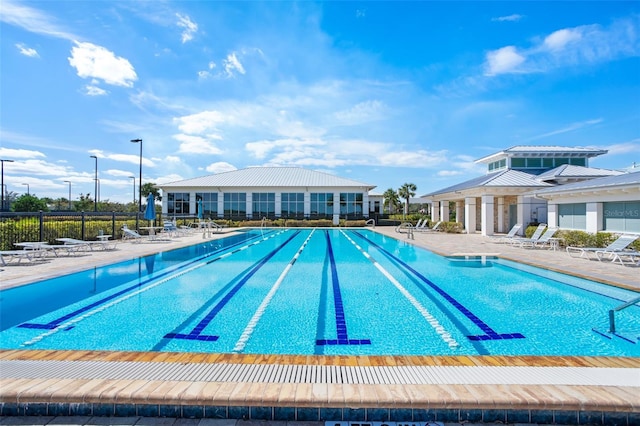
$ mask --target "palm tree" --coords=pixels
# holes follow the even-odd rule
[[[404,214],[407,215],[409,211],[409,201],[411,197],[415,196],[415,192],[417,189],[416,185],[412,183],[404,183],[398,190],[398,196],[405,199],[405,205]]]
[[[388,205],[389,213],[390,215],[391,213],[392,206],[395,207],[398,203],[398,195],[394,189],[390,188],[389,189],[385,191],[383,195],[384,199],[384,205]]]

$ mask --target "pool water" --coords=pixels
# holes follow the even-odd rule
[[[226,238],[119,263],[0,292],[0,348],[202,352],[263,354],[388,355],[559,355],[640,356],[640,306],[636,304],[615,314],[617,333],[609,333],[609,311],[639,296],[635,292],[495,258],[447,258],[384,235],[362,229],[304,229],[252,230]]]

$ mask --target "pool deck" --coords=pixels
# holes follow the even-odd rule
[[[640,424],[640,359],[611,357],[547,357],[463,356],[452,357],[410,356],[273,356],[226,354],[79,351],[0,350],[0,415],[67,416],[138,416],[216,418],[286,421],[412,421],[592,424]],[[528,249],[493,243],[478,234],[415,233],[413,240],[391,228],[377,227],[376,231],[426,248],[443,255],[493,255],[640,291],[640,268],[570,257],[565,251]],[[114,251],[97,251],[70,256],[64,255],[41,262],[10,262],[0,273],[0,288],[8,288],[34,281],[203,241],[201,232],[163,242],[119,243]],[[218,238],[229,234],[223,233],[206,238]]]

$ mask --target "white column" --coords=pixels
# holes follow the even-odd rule
[[[448,200],[445,200],[440,203],[440,220],[447,222],[449,221],[449,204]]]
[[[481,234],[484,236],[489,236],[494,234],[494,197],[491,195],[483,195],[481,198]]]
[[[363,211],[363,216],[367,218],[369,217],[370,208],[369,203],[369,197],[367,192],[364,192],[363,195],[363,203],[362,207]]]
[[[465,197],[465,230],[467,234],[475,233],[476,229],[476,197]]]
[[[310,191],[309,193],[308,191],[304,193],[304,213],[305,217],[309,217],[311,210],[311,202]]]
[[[440,221],[440,202],[438,201],[433,201],[432,204],[432,221],[435,222],[436,222]]]
[[[602,230],[603,226],[603,207],[602,203],[591,202],[586,204],[586,232],[592,233],[596,233]]]
[[[464,211],[464,202],[460,200],[459,200],[457,201],[456,202],[456,222],[460,223],[464,223],[465,218]]]
[[[555,204],[549,203],[547,206],[547,223],[549,227],[559,227],[558,206],[559,205]]]
[[[502,233],[506,232],[505,231],[504,220],[505,222],[504,207],[504,197],[498,197],[497,200],[497,206],[498,204],[497,211],[497,232]]]
[[[217,213],[218,217],[224,217],[224,193],[220,191],[218,193],[217,209]]]
[[[246,208],[246,216],[251,219],[253,218],[252,201],[252,193],[247,192],[246,195],[246,204],[245,202]]]
[[[282,213],[281,206],[282,208],[282,191],[277,191],[279,192],[275,192],[275,196],[274,201],[275,204],[274,209],[274,213],[276,217],[280,217]]]
[[[525,216],[524,197],[520,195],[518,196],[517,197],[517,223],[519,223],[523,224],[523,231],[525,230],[529,222],[529,221],[525,219]]]

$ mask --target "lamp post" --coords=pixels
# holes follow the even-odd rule
[[[27,187],[27,195],[30,195],[30,188],[28,183],[22,183],[22,185],[26,185]]]
[[[71,194],[71,181],[66,180],[63,182],[68,183],[69,189],[69,194],[68,198],[69,204],[69,208],[67,209],[71,210],[72,209]]]
[[[129,176],[129,178],[133,179],[133,192],[132,190],[133,198],[133,203],[135,206],[135,200],[136,200],[135,196],[136,186],[136,180],[135,176]]]
[[[2,192],[1,199],[1,205],[0,210],[4,211],[5,209],[5,196],[6,188],[4,184],[4,163],[6,162],[10,163],[15,161],[11,160],[5,159],[0,159],[1,166],[0,167],[1,171],[0,172],[0,176],[2,190],[0,192]]]
[[[94,185],[94,212],[97,212],[97,202],[98,180],[97,176],[98,170],[98,160],[97,156],[91,154],[90,158],[94,158],[95,160]]]
[[[139,138],[137,139],[133,139],[129,142],[136,143],[140,144],[139,166],[138,199],[138,213],[136,216],[136,227],[139,231],[139,217],[141,210],[141,199],[142,171],[142,146],[143,140]]]

